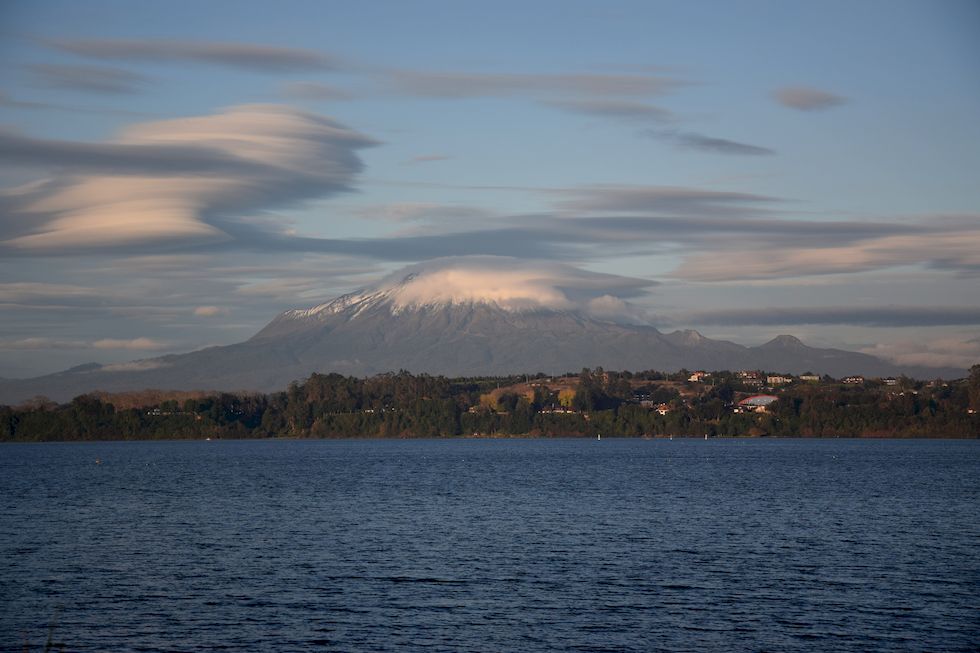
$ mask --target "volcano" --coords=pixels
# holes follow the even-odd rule
[[[806,371],[838,377],[847,375],[892,376],[904,373],[933,378],[962,376],[965,371],[929,368],[924,371],[900,368],[870,355],[835,349],[813,348],[786,334],[756,348],[707,338],[692,330],[665,333],[640,321],[630,303],[596,290],[622,278],[570,272],[572,268],[523,268],[517,263],[501,274],[500,261],[444,259],[438,263],[409,267],[374,286],[310,308],[285,311],[246,342],[115,365],[90,364],[38,378],[0,381],[0,403],[15,403],[41,394],[60,402],[94,389],[112,392],[151,388],[172,390],[277,391],[316,372],[363,376],[399,370],[449,376],[479,376],[545,372],[555,374],[597,367],[613,370],[758,369],[798,374]]]

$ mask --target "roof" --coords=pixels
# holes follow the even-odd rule
[[[756,395],[747,398],[739,402],[739,406],[767,406],[778,400],[778,397],[771,395]]]

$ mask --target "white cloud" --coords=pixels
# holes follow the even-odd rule
[[[585,304],[585,312],[597,318],[631,322],[648,323],[649,318],[641,309],[618,297],[606,294],[589,300]]]
[[[225,308],[211,305],[207,306],[198,306],[193,311],[193,315],[201,317],[213,317],[226,315],[229,311]]]
[[[61,340],[45,337],[31,337],[27,338],[0,340],[0,350],[10,350],[14,351],[23,350],[36,350],[71,349],[80,349],[88,347],[88,343],[76,340]]]
[[[363,296],[381,292],[390,299],[397,310],[409,310],[431,305],[491,303],[507,310],[518,311],[542,309],[589,313],[609,319],[625,319],[635,322],[640,311],[622,299],[640,294],[656,283],[645,280],[592,272],[557,263],[539,262],[500,256],[468,256],[435,259],[405,268],[388,276],[377,285],[362,292]]]
[[[171,345],[146,337],[139,337],[131,339],[122,339],[108,338],[97,340],[90,345],[96,349],[123,350],[145,350],[149,351],[166,349]]]
[[[980,269],[980,224],[973,225],[959,224],[944,225],[940,219],[931,224],[934,232],[871,237],[837,246],[765,248],[760,249],[747,240],[740,243],[736,240],[729,241],[711,253],[696,254],[686,259],[675,272],[676,277],[704,281],[722,281],[738,279],[780,278],[824,274],[856,272],[907,265],[923,264],[943,268]]]
[[[948,337],[931,340],[906,340],[889,343],[881,343],[862,349],[862,352],[889,360],[899,365],[935,367],[953,367],[968,368],[973,365],[980,364],[980,338],[964,338]]]
[[[128,362],[104,365],[98,368],[98,372],[125,372],[144,371],[158,369],[168,367],[169,364],[161,361],[153,360],[141,360],[137,361]]]
[[[453,267],[424,271],[395,294],[396,305],[400,307],[429,304],[449,304],[479,302],[492,302],[506,308],[543,308],[566,310],[575,307],[565,293],[555,286],[553,278],[541,277],[542,271],[525,269],[504,270],[481,267]]]
[[[355,151],[374,142],[326,117],[278,105],[245,105],[231,108],[213,115],[152,122],[130,127],[112,144],[88,144],[7,137],[13,147],[4,157],[12,163],[70,167],[66,173],[21,206],[19,212],[33,216],[40,223],[33,233],[15,235],[4,242],[9,247],[29,251],[68,250],[175,242],[217,242],[235,239],[236,226],[250,225],[248,215],[264,208],[348,190],[363,166]]]
[[[155,351],[170,348],[170,344],[146,337],[140,337],[128,339],[105,338],[93,341],[79,340],[64,340],[47,337],[30,337],[17,339],[0,339],[0,350],[14,351],[19,350],[83,350],[87,349],[108,350],[124,350]]]

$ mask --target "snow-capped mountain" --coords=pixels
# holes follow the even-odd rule
[[[14,403],[40,394],[62,401],[91,390],[117,391],[146,388],[273,391],[317,372],[362,376],[397,370],[454,376],[495,375],[519,373],[560,373],[601,366],[610,370],[757,369],[795,373],[808,371],[838,377],[851,374],[882,376],[923,372],[900,369],[873,356],[839,350],[810,348],[791,336],[781,336],[759,347],[746,347],[730,342],[710,339],[693,330],[663,333],[643,321],[643,316],[624,299],[639,291],[635,280],[584,272],[557,265],[532,265],[486,257],[471,257],[465,260],[448,259],[406,269],[370,287],[309,308],[284,311],[247,342],[119,365],[89,365],[34,379],[0,381],[0,403]],[[959,376],[959,370],[929,370],[926,376]]]

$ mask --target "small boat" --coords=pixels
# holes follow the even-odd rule
[[[601,440],[601,434],[597,434],[597,440]]]

